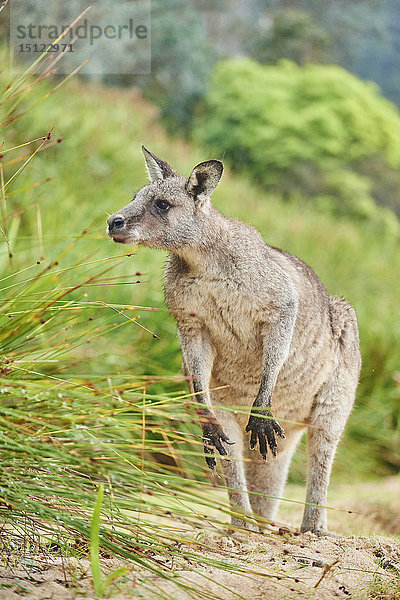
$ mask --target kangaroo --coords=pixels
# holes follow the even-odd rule
[[[212,206],[210,199],[223,174],[223,164],[218,160],[209,160],[198,164],[187,178],[181,176],[167,163],[142,146],[150,183],[137,192],[132,201],[108,219],[108,234],[118,243],[142,245],[166,250],[170,253],[165,270],[165,297],[170,312],[176,320],[183,359],[183,368],[198,403],[206,461],[211,470],[216,467],[215,452],[219,453],[233,514],[232,526],[255,530],[273,522],[286,480],[291,459],[300,438],[306,429],[308,437],[308,471],[306,501],[301,530],[321,535],[328,535],[326,510],[327,490],[335,451],[353,404],[361,365],[357,319],[352,306],[337,296],[330,297],[311,267],[295,256],[264,243],[258,231],[244,223],[224,216]],[[258,446],[261,455],[250,451]]]

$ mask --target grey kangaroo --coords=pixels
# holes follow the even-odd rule
[[[137,192],[132,201],[108,219],[108,233],[116,242],[141,245],[167,250],[170,254],[165,271],[165,291],[168,308],[176,320],[183,358],[183,368],[198,402],[207,465],[215,469],[215,450],[224,458],[221,462],[233,513],[232,526],[255,530],[274,519],[286,480],[291,458],[302,433],[308,429],[308,476],[306,502],[301,530],[323,535],[328,533],[326,512],[327,490],[335,451],[353,404],[361,365],[357,320],[353,308],[340,297],[330,297],[313,270],[298,258],[264,243],[259,233],[248,225],[224,216],[213,207],[209,198],[222,177],[223,165],[219,160],[204,161],[195,167],[188,178],[178,175],[170,165],[142,147],[150,183]],[[258,447],[260,455],[249,451]]]

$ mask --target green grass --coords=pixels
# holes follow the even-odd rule
[[[146,181],[139,145],[143,142],[187,175],[195,163],[208,158],[207,152],[169,139],[157,123],[157,111],[132,91],[120,91],[70,80],[53,94],[46,80],[30,88],[27,80],[21,80],[15,107],[9,112],[9,89],[0,99],[1,146],[0,175],[8,191],[0,196],[3,243],[0,248],[0,342],[0,453],[0,517],[12,539],[47,553],[55,546],[65,555],[90,556],[90,521],[96,513],[100,552],[121,556],[138,568],[140,585],[145,589],[153,572],[178,582],[185,590],[189,582],[168,566],[171,557],[179,557],[179,544],[189,539],[193,549],[187,557],[196,564],[207,564],[195,535],[199,529],[222,531],[230,513],[225,497],[213,494],[214,483],[204,465],[200,432],[193,402],[180,372],[180,356],[174,323],[164,307],[161,272],[166,256],[163,252],[115,246],[105,235],[106,216],[125,204]],[[267,242],[287,249],[312,264],[331,293],[342,294],[355,305],[360,321],[364,365],[357,404],[336,460],[335,480],[390,473],[399,468],[398,375],[400,326],[397,318],[399,291],[399,241],[383,235],[371,225],[350,223],[262,193],[247,181],[226,173],[213,201],[225,213],[251,222],[259,228]],[[297,481],[305,475],[301,453],[292,470]],[[104,496],[101,512],[95,496],[104,484]],[[96,573],[97,591],[104,593],[106,582]],[[1,73],[0,89],[6,88],[11,76]],[[225,562],[212,561],[220,569],[233,569]]]
[[[121,567],[113,571],[103,580],[101,572],[100,547],[100,515],[104,492],[104,485],[102,482],[99,487],[93,513],[90,530],[90,554],[91,570],[94,590],[97,596],[101,597],[105,596],[110,585],[119,578],[127,574],[130,571],[125,567]]]

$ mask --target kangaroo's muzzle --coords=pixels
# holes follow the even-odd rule
[[[107,232],[110,237],[112,237],[115,242],[125,242],[126,233],[124,230],[126,222],[124,216],[118,215],[113,215],[108,219],[107,224],[108,222]]]

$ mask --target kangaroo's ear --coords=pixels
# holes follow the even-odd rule
[[[142,147],[142,151],[144,155],[145,160],[146,168],[150,181],[153,181],[177,175],[170,165],[150,152],[143,144]]]
[[[211,195],[214,190],[217,186],[221,178],[223,171],[223,163],[218,160],[210,160],[198,164],[193,170],[186,183],[186,189],[189,195],[193,196],[195,200],[203,200]]]

